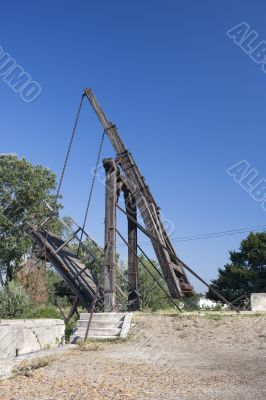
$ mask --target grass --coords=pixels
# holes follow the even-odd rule
[[[41,306],[37,307],[38,306],[33,307],[25,312],[23,316],[24,318],[33,319],[37,319],[41,318],[46,319],[46,318],[55,319],[62,319],[61,315],[55,306],[51,305],[43,305],[45,306]]]
[[[102,344],[95,342],[97,341],[93,341],[87,340],[88,341],[80,340],[77,343],[77,350],[82,351],[95,351],[104,350],[104,346]]]
[[[33,371],[39,369],[39,368],[43,368],[47,366],[52,362],[54,361],[54,357],[48,356],[44,356],[46,357],[42,357],[36,358],[32,360],[23,362],[18,365],[13,371],[13,375],[14,377],[20,375],[28,377],[32,376]]]
[[[204,317],[209,320],[219,321],[223,320],[224,316],[220,314],[214,314],[206,313]]]

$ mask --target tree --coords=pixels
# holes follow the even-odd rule
[[[50,212],[45,205],[46,201],[57,212],[56,198],[54,191],[56,187],[56,176],[51,170],[40,165],[33,165],[24,158],[20,159],[14,154],[8,155],[0,155],[0,268],[8,280],[12,280],[14,270],[21,260],[22,255],[26,253],[31,246],[31,240],[24,232],[22,228],[23,223],[32,219],[37,223],[43,220]],[[55,218],[50,224],[56,227],[57,223]]]
[[[143,256],[140,256],[140,260],[138,264],[138,291],[141,296],[141,303],[142,309],[148,308],[154,311],[171,307],[173,307],[172,303],[167,297],[165,293],[158,284],[153,278],[148,271],[150,271],[155,278],[159,281],[160,285],[168,292],[168,290],[164,279],[160,275],[153,267],[149,261]],[[153,264],[159,269],[158,263],[152,259]],[[145,266],[144,268],[143,263]]]
[[[229,253],[231,262],[225,265],[223,269],[219,269],[218,278],[212,281],[212,286],[222,294],[230,301],[239,306],[245,304],[247,299],[252,292],[266,292],[266,232],[260,233],[250,233],[246,239],[241,242],[239,251],[232,251]],[[210,290],[207,295],[207,297],[213,300],[219,300]]]
[[[19,285],[24,289],[32,301],[36,304],[40,305],[48,302],[49,295],[48,288],[48,276],[45,266],[45,262],[43,262],[39,265],[35,266],[33,260],[29,259],[24,264],[20,265],[19,269],[16,274],[16,280]]]
[[[6,319],[21,318],[27,313],[31,306],[31,302],[30,298],[26,292],[15,282],[10,282],[5,286],[0,289],[0,318]]]

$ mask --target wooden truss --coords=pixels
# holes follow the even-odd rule
[[[131,154],[126,147],[121,138],[115,125],[109,121],[100,106],[90,89],[85,89],[85,94],[99,119],[116,153],[117,157],[115,161],[109,159],[105,161],[106,179],[106,225],[105,234],[106,238],[105,243],[106,271],[106,296],[109,298],[106,301],[106,307],[112,309],[115,303],[113,299],[115,275],[114,265],[115,251],[115,226],[116,216],[115,205],[117,201],[117,193],[120,189],[126,192],[126,214],[131,221],[129,224],[129,243],[136,250],[137,237],[136,230],[136,207],[140,211],[145,227],[147,233],[150,238],[165,280],[172,298],[179,298],[185,295],[193,292],[193,288],[190,284],[185,271],[184,264],[177,256],[170,240],[161,220],[159,208],[136,164]],[[136,287],[137,266],[136,257],[133,250],[129,256],[129,278],[133,288]],[[118,166],[122,169],[123,175],[118,172]],[[134,295],[131,292],[132,299],[135,303]]]
[[[90,238],[83,228],[77,224],[77,230],[65,241],[44,229],[44,225],[50,220],[51,216],[47,217],[39,227],[26,222],[24,229],[44,252],[44,258],[52,263],[61,275],[75,296],[74,302],[69,314],[65,319],[69,320],[77,310],[77,305],[80,303],[93,313],[96,303],[103,303],[106,312],[116,311],[116,289],[125,295],[118,286],[116,280],[116,236],[118,235],[128,247],[128,311],[138,310],[140,305],[140,297],[138,291],[138,265],[141,264],[154,279],[171,302],[178,308],[173,299],[179,298],[194,292],[187,277],[186,271],[192,274],[217,295],[223,301],[228,304],[229,302],[189,267],[177,256],[162,222],[159,208],[152,195],[131,154],[123,143],[115,125],[109,122],[90,89],[85,89],[82,99],[86,96],[99,119],[116,153],[116,159],[107,158],[102,161],[105,171],[105,236],[103,272],[104,274],[104,288],[102,288],[92,272],[91,268],[94,263],[99,263],[96,254],[88,252],[89,263],[85,265],[79,258],[79,252],[74,254],[69,245],[74,238],[82,245],[82,236]],[[140,247],[138,243],[138,229],[142,231],[151,241],[160,266],[160,271]],[[117,208],[126,215],[128,226],[128,236],[127,241],[117,229]],[[150,264],[165,281],[168,287],[169,293],[138,255],[138,250],[144,255]],[[121,192],[124,195],[125,208],[120,207],[118,203]],[[138,223],[137,217],[138,211],[143,219],[144,227]],[[81,238],[77,235],[82,232]],[[76,127],[75,123],[73,135]],[[69,149],[66,162],[69,154]]]

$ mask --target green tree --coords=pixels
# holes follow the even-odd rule
[[[26,292],[17,283],[13,282],[9,282],[6,286],[0,289],[0,318],[6,319],[11,318],[9,319],[16,318],[22,318],[25,314],[31,307],[31,302],[30,298]]]
[[[200,293],[195,293],[187,297],[184,297],[181,299],[181,303],[183,303],[183,307],[184,311],[195,311],[200,310],[199,301],[200,299],[203,295]]]
[[[12,154],[8,155],[0,155],[0,268],[8,280],[12,280],[16,266],[20,263],[22,255],[26,253],[31,246],[30,238],[25,234],[22,228],[23,223],[33,219],[37,223],[43,220],[50,212],[45,205],[45,202],[49,203],[57,212],[56,197],[54,193],[56,186],[56,176],[51,170],[40,165],[33,165],[24,158],[20,159],[15,155]],[[50,224],[55,228],[57,225],[56,217]]]
[[[149,261],[143,256],[140,256],[141,263],[139,260],[138,271],[138,291],[141,296],[141,303],[142,309],[148,308],[154,311],[167,308],[172,308],[173,306],[172,302],[168,299],[165,293],[151,275],[148,271],[150,271],[156,278],[159,282],[162,287],[168,292],[168,290],[165,281],[157,271],[153,267]],[[152,259],[153,264],[159,269],[158,263]],[[145,266],[144,268],[143,263]]]
[[[246,239],[241,242],[239,251],[230,251],[230,263],[226,264],[223,269],[219,269],[218,278],[211,282],[213,286],[230,301],[239,306],[246,303],[247,300],[252,292],[266,292],[266,232],[260,233],[250,233]],[[207,294],[208,298],[215,300],[219,300],[210,290]]]

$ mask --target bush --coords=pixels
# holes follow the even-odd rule
[[[47,319],[62,319],[61,315],[55,306],[49,305],[36,306],[32,305],[34,306],[30,309],[25,310],[24,315],[25,318],[32,319],[40,319],[38,318]]]
[[[40,319],[38,318],[63,319],[59,311],[55,306],[47,304],[39,305],[33,302],[30,297],[20,285],[12,280],[7,286],[0,289],[0,318],[5,319]]]
[[[25,291],[18,284],[14,282],[10,282],[6,287],[3,287],[0,291],[0,318],[4,319],[8,319],[23,318],[25,314],[31,307],[31,301],[29,297]]]
[[[46,269],[44,263],[41,264],[41,266],[36,266],[34,263],[35,259],[28,259],[23,265],[19,267],[19,269],[16,274],[16,280],[21,287],[25,290],[31,299],[34,303],[39,304],[47,303],[48,299],[48,291],[47,274]]]
[[[201,295],[196,293],[187,297],[182,298],[181,302],[183,303],[183,310],[186,311],[196,311],[200,310],[199,301]]]

